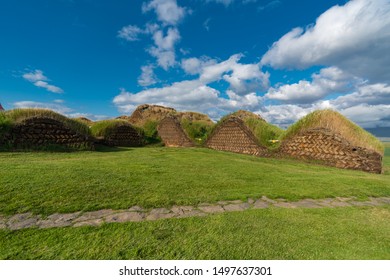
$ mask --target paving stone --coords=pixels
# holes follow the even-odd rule
[[[8,220],[7,224],[9,229],[14,230],[22,229],[37,226],[37,223],[39,218],[38,216],[34,216],[30,213],[26,213],[22,214],[17,214],[13,216]]]
[[[75,223],[73,226],[73,227],[90,226],[99,226],[104,222],[103,219],[94,219],[92,220],[84,221]]]
[[[370,196],[369,201],[373,206],[378,206],[382,205],[382,202],[379,200],[375,198],[371,197]]]
[[[127,210],[129,211],[139,212],[146,211],[144,209],[139,206],[135,205],[137,206],[132,206],[132,207]]]
[[[344,207],[351,206],[351,204],[347,202],[343,201],[339,201],[335,200],[336,201],[331,202],[331,205],[335,207]]]
[[[299,201],[294,202],[290,202],[294,205],[300,208],[323,208],[314,201],[316,200],[308,199],[304,199]]]
[[[380,197],[376,198],[376,200],[384,204],[390,204],[390,197]]]
[[[239,204],[244,202],[241,200],[233,200],[231,201],[226,201],[230,204]]]
[[[152,209],[148,215],[147,214],[146,220],[154,220],[163,219],[172,218],[178,215],[179,214],[171,212],[171,210],[164,208],[155,208],[157,209]]]
[[[297,206],[292,203],[286,202],[278,202],[274,204],[275,207],[284,208],[297,208]]]
[[[145,220],[144,219],[145,215],[144,213],[134,212],[123,212],[119,213],[116,213],[105,217],[105,221],[108,223],[117,222],[128,222],[132,221],[132,222]]]
[[[324,199],[320,199],[316,200],[316,203],[321,206],[323,207],[327,207],[331,208],[335,207],[330,204],[335,201],[334,199],[330,198],[326,198]]]
[[[211,205],[207,206],[199,206],[198,209],[204,212],[209,213],[219,213],[224,212],[224,210],[222,206],[218,205]]]
[[[242,203],[242,202],[239,204],[229,204],[222,207],[226,210],[225,211],[231,212],[234,211],[243,211],[250,208],[250,204],[248,203]]]
[[[259,199],[255,201],[253,205],[253,208],[256,209],[260,209],[267,208],[269,207],[269,203],[264,201],[265,200]]]
[[[156,220],[163,219],[174,218],[172,217],[178,216],[178,214],[172,213],[149,213],[151,214],[147,215],[146,220],[151,221]]]
[[[110,209],[104,209],[106,210],[101,210],[89,212],[86,212],[84,213],[76,219],[73,221],[77,223],[86,221],[91,220],[100,219],[113,214],[116,213],[114,210]]]
[[[181,215],[191,211],[193,211],[194,207],[190,206],[173,206],[171,209],[172,212],[176,214]]]
[[[226,205],[230,203],[227,201],[218,201],[217,204],[220,205]],[[207,205],[203,205],[204,206],[208,206],[211,204],[205,204]],[[203,204],[199,204],[199,206],[203,206],[201,205]]]
[[[256,201],[254,199],[250,198],[248,198],[247,202],[250,204],[252,204]]]
[[[50,215],[47,219],[52,221],[57,224],[70,222],[78,217],[81,213],[82,212],[74,212],[76,213],[58,214],[58,213]]]
[[[370,201],[352,201],[349,203],[355,206],[378,206],[378,204],[376,203],[374,203]]]
[[[267,198],[269,197],[263,196],[261,198],[262,200],[272,204],[277,203],[277,201]]]
[[[154,208],[156,209],[152,209],[150,212],[150,214],[167,214],[171,213],[171,210],[170,210],[166,208]]]
[[[336,197],[335,199],[339,201],[346,202],[356,199],[355,197]]]

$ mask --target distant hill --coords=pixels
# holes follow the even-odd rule
[[[375,128],[367,128],[366,130],[377,137],[390,137],[390,127],[379,127]]]

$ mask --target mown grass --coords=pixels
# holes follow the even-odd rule
[[[320,209],[282,209],[274,208],[212,215],[207,217],[162,220],[151,222],[116,224],[106,224],[100,227],[41,229],[29,229],[13,232],[0,230],[0,259],[245,259],[383,259],[388,260],[390,256],[390,207],[363,208],[349,207],[348,208]]]
[[[45,215],[60,212],[88,211],[111,208],[116,209],[124,209],[137,204],[146,208],[176,205],[195,205],[199,203],[260,197],[264,195],[273,198],[284,198],[290,200],[296,200],[304,198],[346,197],[355,196],[362,199],[372,196],[390,196],[390,156],[387,148],[384,160],[384,174],[371,174],[359,171],[345,170],[284,159],[269,159],[199,148],[182,149],[178,148],[105,148],[99,151],[66,153],[0,153],[0,214],[8,215],[17,213],[32,212]]]
[[[384,150],[383,143],[378,140],[377,138],[336,111],[330,110],[318,110],[309,114],[292,125],[280,136],[281,142],[304,130],[312,128],[319,128],[317,127],[327,128],[341,135],[354,146],[364,147],[370,149],[377,151],[379,153],[383,154]]]

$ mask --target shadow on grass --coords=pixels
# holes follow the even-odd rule
[[[95,145],[95,151],[98,152],[116,152],[131,151],[135,149],[137,147],[117,147],[101,145]]]

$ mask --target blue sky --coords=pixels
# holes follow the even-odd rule
[[[238,109],[246,109],[260,114],[270,122],[285,127],[313,110],[330,108],[340,112],[364,127],[390,127],[390,0],[317,1],[259,0],[114,0],[0,0],[0,103],[7,109],[22,107],[40,107],[52,109],[71,117],[85,116],[95,120],[129,114],[139,105],[144,103],[166,105],[177,109],[203,112],[215,119]]]

